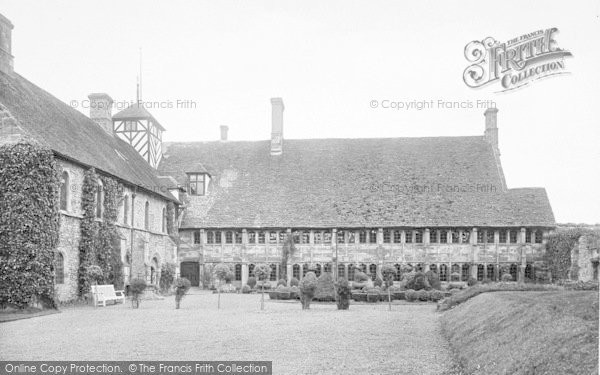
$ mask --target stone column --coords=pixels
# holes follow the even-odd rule
[[[429,244],[430,243],[430,239],[431,233],[429,228],[426,228],[423,233],[423,243]]]
[[[242,265],[241,280],[242,286],[247,284],[248,279],[249,275],[249,269],[248,264],[244,263]]]
[[[289,287],[292,278],[293,276],[293,266],[292,264],[288,264],[287,267],[287,284]]]
[[[474,245],[476,245],[477,244],[478,230],[475,226],[473,229],[472,227],[471,234],[470,243]]]

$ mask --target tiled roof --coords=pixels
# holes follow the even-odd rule
[[[113,120],[143,119],[152,119],[155,125],[159,128],[164,131],[165,130],[159,122],[144,108],[143,104],[139,103],[135,103],[112,116]]]
[[[491,147],[482,136],[463,137],[285,140],[283,156],[270,156],[270,141],[170,143],[159,167],[160,173],[174,176],[182,186],[186,181],[186,172],[192,171],[200,161],[212,176],[206,197],[189,197],[181,228],[239,228],[280,227],[305,228],[414,226],[419,227],[448,226],[519,226],[523,225],[554,226],[554,217],[544,189],[504,189],[505,182],[495,161]]]
[[[170,200],[175,201],[174,197],[168,192],[161,192],[157,187],[161,186],[156,176],[156,172],[131,146],[115,137],[109,135],[90,119],[14,72],[12,76],[0,72],[0,102],[18,122],[20,127],[36,140],[47,146],[60,156],[88,166],[92,166],[103,172],[114,176],[132,185],[136,185]]]

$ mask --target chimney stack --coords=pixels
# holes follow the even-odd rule
[[[485,118],[485,129],[484,136],[487,141],[498,151],[498,138],[497,117],[498,109],[494,107],[486,109],[484,114]]]
[[[89,100],[90,114],[90,119],[95,122],[107,133],[112,136],[113,134],[112,108],[113,100],[108,94],[104,93],[93,93],[88,96]]]
[[[271,143],[271,147],[270,151],[271,155],[281,155],[283,151],[283,116],[284,106],[282,98],[271,98],[272,110],[272,124]]]
[[[0,14],[0,71],[8,75],[12,75],[14,70],[12,50],[12,41],[11,37],[13,26],[9,19]]]
[[[224,125],[221,125],[220,128],[220,140],[223,141],[227,141],[228,137],[228,126]]]

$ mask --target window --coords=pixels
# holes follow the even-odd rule
[[[485,234],[483,230],[478,230],[477,233],[477,243],[484,243],[484,234]]]
[[[188,173],[189,185],[189,191],[188,191],[190,195],[201,196],[205,195],[205,184],[206,174],[202,173]]]
[[[510,244],[511,243],[517,243],[517,231],[515,230],[511,230],[509,233]]]
[[[377,268],[376,264],[370,264],[369,266],[369,270],[370,276],[373,281],[376,279],[377,273]]]
[[[540,230],[536,230],[535,233],[535,243],[542,243],[543,235],[542,231]]]
[[[346,277],[345,266],[344,264],[338,264],[338,278],[344,278]]]
[[[252,231],[248,232],[248,243],[251,244],[255,244],[256,242],[256,232]]]
[[[459,232],[458,230],[451,230],[451,242],[454,243],[459,243],[460,239]]]
[[[64,257],[62,253],[56,251],[55,256],[55,283],[58,284],[64,284]]]
[[[437,274],[438,272],[437,265],[435,264],[430,264],[429,269],[431,271]]]
[[[225,243],[228,244],[232,244],[233,242],[233,232],[231,231],[226,231],[225,234]]]
[[[292,231],[292,235],[293,243],[296,244],[300,244],[301,240],[300,232],[296,231],[294,231],[293,233]]]
[[[366,232],[364,231],[360,231],[359,234],[359,242],[362,243],[366,243]]]
[[[303,231],[302,234],[301,239],[301,243],[304,244],[309,244],[310,242],[310,232],[308,231]]]
[[[278,243],[281,244],[285,243],[285,239],[287,235],[288,234],[284,231],[280,231],[279,233],[278,231]]]
[[[423,241],[423,231],[421,230],[416,230],[415,233],[415,243],[422,243]]]
[[[124,131],[137,131],[137,121],[124,121]]]
[[[430,243],[438,243],[438,235],[437,237],[438,231],[436,230],[431,230],[430,233]]]
[[[375,230],[371,230],[369,233],[369,243],[377,243],[377,231]]]
[[[98,180],[98,184],[96,192],[96,197],[95,201],[96,207],[96,218],[100,219],[102,218],[103,204],[103,188],[102,184],[100,180]]]
[[[336,235],[337,239],[337,243],[340,244],[346,243],[345,242],[345,231],[343,230],[338,230]]]
[[[314,242],[315,244],[319,244],[323,243],[323,236],[322,232],[318,231],[317,231],[315,232],[314,233]]]
[[[163,208],[162,213],[162,232],[165,233],[167,232],[167,217],[166,208]]]
[[[315,269],[315,274],[318,278],[321,274],[321,266],[320,264],[316,264]]]
[[[242,242],[242,232],[238,231],[234,232],[235,243],[237,244],[241,244]]]
[[[214,236],[214,232],[212,231],[208,231],[206,232],[207,236],[207,244],[214,244],[215,242]],[[196,240],[194,237],[194,242],[197,243],[201,243],[200,242],[200,234],[198,231],[198,242],[196,242]]]
[[[448,280],[447,273],[448,275],[447,269],[447,265],[445,264],[441,264],[440,267],[439,277],[440,281],[448,281]]]
[[[354,231],[347,231],[347,243],[354,243],[356,242],[355,233]]]
[[[495,232],[492,230],[486,230],[486,242],[489,243],[495,243]]]
[[[332,271],[332,267],[331,263],[326,263],[324,266],[323,272],[327,273],[331,273]]]
[[[68,172],[64,171],[62,174],[61,178],[60,193],[60,210],[66,211],[68,210],[68,206],[69,188],[70,190],[69,181],[69,176]]]
[[[329,231],[325,231],[323,234],[323,242],[326,244],[330,244],[332,240],[332,233]]]
[[[269,243],[272,244],[276,244],[277,242],[277,232],[269,232]]]
[[[128,223],[129,209],[129,199],[127,195],[125,195],[124,198],[123,203],[124,201],[123,218],[123,223],[126,224]]]
[[[530,243],[532,242],[531,240],[532,234],[530,229],[527,229],[526,232],[525,237],[525,241],[526,243]]]
[[[261,231],[258,234],[258,243],[261,244],[265,244],[265,232]]]
[[[447,233],[449,233],[445,230],[441,230],[443,231],[440,231],[440,243],[447,243]]]
[[[215,231],[215,243],[217,244],[221,244],[222,242],[222,232],[220,231]]]
[[[483,281],[484,277],[485,270],[485,266],[483,264],[479,264],[477,267],[477,280],[479,281]]]
[[[529,280],[533,280],[533,266],[531,263],[527,263],[525,269],[525,278]]]
[[[271,271],[270,274],[269,280],[272,281],[277,281],[277,265],[275,264],[270,264]]]
[[[200,244],[201,242],[201,240],[200,231],[194,231],[193,234],[193,240],[194,244]],[[211,241],[208,243],[212,243],[212,236],[212,232],[208,232],[209,236],[211,239]]]
[[[252,277],[254,277],[254,271],[255,265],[253,264],[249,264],[248,268],[249,272],[249,276]]]
[[[470,273],[470,265],[468,264],[463,264],[462,267],[462,275],[461,273],[462,279],[463,281],[467,281],[469,279]]]
[[[423,272],[423,268],[424,268],[422,263],[418,263],[416,266],[416,270],[419,272]]]
[[[510,267],[509,271],[512,277],[513,282],[518,280],[518,268],[517,264],[511,264]]]
[[[462,232],[461,239],[461,243],[470,243],[470,236],[471,234],[469,230],[463,230]]]
[[[355,272],[355,265],[351,264],[349,264],[348,267],[348,278],[346,278],[350,281],[353,281]]]
[[[413,231],[411,230],[407,230],[405,233],[405,243],[412,243],[413,241]]]
[[[500,230],[499,233],[499,243],[506,243],[507,241],[507,231],[505,230]]]
[[[387,229],[383,231],[383,242],[386,243],[390,243],[391,241],[391,231]]]
[[[359,267],[360,271],[366,274],[367,272],[367,268],[366,264],[361,263],[360,265],[359,263],[358,269]]]
[[[309,267],[309,265],[308,264],[304,264],[302,268],[302,276],[304,277],[308,271]]]
[[[486,277],[491,280],[496,280],[495,269],[494,265],[490,264],[488,264],[487,267]]]
[[[235,275],[235,281],[241,281],[242,279],[242,265],[240,264],[236,264],[235,267],[234,271]]]
[[[399,230],[395,230],[394,233],[394,243],[401,243],[401,231]]]
[[[144,228],[147,230],[149,230],[150,225],[149,212],[150,209],[148,200],[145,204],[144,219]]]
[[[394,266],[396,269],[396,274],[394,276],[394,281],[401,281],[401,265],[399,264],[395,264]]]
[[[300,265],[296,264],[294,264],[292,268],[292,276],[297,279],[300,280]]]

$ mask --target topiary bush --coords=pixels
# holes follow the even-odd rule
[[[415,290],[411,289],[405,291],[405,299],[410,302],[413,302],[417,300],[417,293]]]
[[[235,275],[231,270],[226,274],[224,279],[227,284],[231,283],[234,280],[235,276]]]
[[[469,277],[468,282],[467,280],[467,285],[470,287],[478,284],[479,283],[477,279],[472,277]]]
[[[509,273],[504,273],[503,275],[502,273],[501,280],[504,282],[509,282],[513,281],[513,278],[511,274]]]
[[[419,301],[428,301],[429,299],[429,292],[423,289],[416,291],[416,296]]]
[[[335,301],[335,287],[333,277],[330,272],[324,272],[319,276],[318,281],[316,292],[314,298],[318,301]]]
[[[407,284],[407,288],[415,290],[430,289],[431,287],[426,276],[423,272],[416,272],[414,276]]]
[[[277,287],[282,286],[287,286],[287,282],[283,279],[279,279],[277,283]]]
[[[381,270],[381,272],[386,288],[392,287],[394,279],[397,274],[397,270],[396,270],[395,266],[394,266],[390,264],[384,264]]]
[[[383,279],[381,279],[381,278],[377,276],[374,282],[374,285],[380,287],[384,286],[383,285]]]
[[[349,309],[349,300],[351,295],[349,283],[347,279],[341,278],[336,284],[336,301],[338,310],[345,310]]]
[[[191,285],[190,281],[186,278],[179,278],[175,280],[174,285],[175,293],[176,309],[180,309],[180,303],[183,298],[189,290],[191,286]]]
[[[460,281],[461,279],[461,274],[457,272],[453,272],[455,273],[451,273],[451,281]]]
[[[290,286],[296,286],[296,288],[299,284],[299,280],[297,278],[293,277],[290,281]]]
[[[252,289],[250,286],[246,284],[242,287],[241,291],[243,294],[247,294],[251,293]]]
[[[175,279],[175,272],[176,268],[175,264],[171,263],[164,263],[161,268],[161,275],[159,283],[159,287],[161,292],[165,294],[169,292],[174,283]]]
[[[249,277],[247,281],[247,285],[252,289],[254,289],[257,283],[257,281],[255,277],[251,276],[252,277]]]
[[[440,290],[442,289],[441,283],[438,274],[430,270],[425,273],[425,274],[427,278],[428,282],[433,289]]]
[[[145,280],[143,279],[135,278],[130,281],[129,290],[130,295],[131,293],[132,301],[132,307],[135,308],[139,308],[140,298],[146,288],[147,285]]]
[[[308,272],[300,282],[299,286],[300,294],[300,299],[302,306],[303,311],[310,308],[310,304],[316,292],[318,284],[318,280],[314,272]]]
[[[444,294],[442,291],[438,290],[433,290],[429,292],[429,299],[434,302],[436,302],[441,300],[444,298]]]

